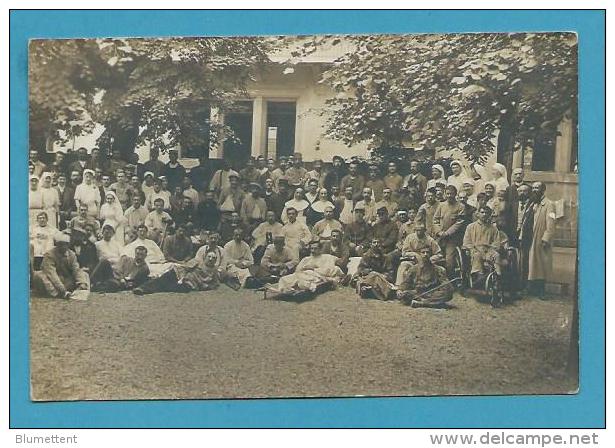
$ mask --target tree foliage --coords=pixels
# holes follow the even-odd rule
[[[334,46],[349,40],[351,49],[323,71],[320,82],[327,84],[334,90],[335,96],[327,101],[327,108],[321,113],[328,117],[326,135],[350,145],[366,141],[374,148],[413,146],[434,149],[460,149],[470,161],[483,162],[493,152],[495,135],[507,138],[508,149],[517,148],[541,134],[554,134],[560,121],[566,116],[576,116],[577,94],[577,35],[566,33],[495,34],[457,34],[322,36],[304,40],[288,63],[295,63],[304,56],[326,46]]]
[[[114,134],[131,129],[136,131],[135,145],[147,140],[154,147],[164,150],[181,142],[185,145],[198,145],[201,133],[193,130],[206,126],[212,136],[210,144],[214,144],[228,129],[216,122],[203,122],[204,111],[214,106],[224,110],[238,97],[245,96],[245,85],[268,60],[267,54],[274,41],[249,37],[245,38],[202,38],[33,40],[30,45],[30,95],[31,131],[50,133],[55,140],[68,140],[75,136],[91,132],[95,123],[102,123],[107,129],[99,139],[100,145],[109,145]]]

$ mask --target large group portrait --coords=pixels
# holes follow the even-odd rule
[[[394,34],[141,38],[35,39],[29,42],[29,173],[29,177],[30,367],[31,399],[36,401],[387,396],[572,394],[578,390],[577,217],[578,201],[578,35],[569,32],[525,33]]]

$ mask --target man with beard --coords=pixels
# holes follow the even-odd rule
[[[447,302],[451,300],[453,296],[454,289],[447,277],[446,271],[443,267],[436,265],[431,261],[432,251],[429,246],[422,246],[419,251],[418,262],[407,271],[407,276],[398,289],[397,296],[404,304],[410,305],[414,308],[426,307],[427,308],[448,308]]]
[[[76,255],[70,248],[70,237],[67,233],[59,233],[54,237],[55,247],[44,254],[41,266],[41,270],[34,272],[32,279],[33,289],[51,297],[69,299],[75,290],[89,290],[90,285],[88,274],[80,268]]]
[[[221,219],[222,223],[227,222],[232,212],[239,212],[241,209],[241,205],[245,196],[244,192],[240,186],[238,173],[232,172],[228,175],[229,187],[222,190],[219,195],[218,202],[218,206],[221,213]]]
[[[440,246],[443,250],[446,262],[446,267],[449,277],[453,275],[456,248],[461,245],[463,239],[464,219],[464,215],[465,208],[456,201],[457,191],[453,185],[446,186],[446,201],[439,204],[433,218],[435,237],[438,241]]]
[[[238,289],[244,286],[247,280],[251,275],[250,268],[254,265],[254,261],[250,247],[243,239],[244,233],[242,229],[236,228],[233,232],[233,239],[224,245],[223,254],[223,259],[226,264],[225,269],[227,276],[227,284],[234,289]]]
[[[274,182],[272,178],[268,178],[263,181],[265,186],[263,194],[263,198],[265,201],[268,210],[273,212],[275,216],[276,220],[280,220],[282,211],[284,209],[284,205],[289,198],[279,193],[274,190]]]
[[[408,187],[411,183],[417,187],[419,197],[424,197],[427,187],[427,181],[426,177],[419,172],[419,161],[415,159],[410,161],[410,173],[405,177],[404,182],[404,186]]]
[[[220,213],[216,203],[214,193],[212,190],[207,190],[204,195],[204,200],[199,205],[197,211],[197,216],[198,226],[202,229],[210,231],[217,231],[220,223]]]
[[[352,187],[353,191],[353,199],[358,200],[360,199],[364,190],[365,184],[365,180],[363,176],[358,172],[358,164],[355,162],[351,162],[349,165],[349,173],[343,177],[340,184],[340,188],[343,190],[348,187]]]
[[[334,202],[336,216],[342,224],[346,226],[350,224],[354,221],[354,216],[355,202],[353,198],[353,192],[352,187],[347,187],[344,191],[344,197]]]
[[[252,243],[255,264],[259,264],[264,253],[269,245],[273,243],[274,238],[279,235],[282,235],[283,227],[281,223],[277,222],[275,214],[272,210],[266,211],[266,220],[255,228],[252,233],[253,241],[253,245]]]
[[[346,175],[346,170],[343,157],[335,155],[332,160],[332,167],[325,173],[324,182],[324,186],[328,191],[332,191],[333,186],[340,187],[341,182],[342,178]]]
[[[552,270],[552,242],[555,230],[555,223],[556,217],[554,204],[545,196],[546,186],[543,182],[533,182],[532,187],[533,213],[533,224],[532,243],[529,252],[528,273],[529,287],[530,293],[540,298],[544,298],[545,286],[545,282]]]
[[[181,186],[183,180],[186,175],[186,171],[184,167],[178,160],[178,153],[177,149],[171,149],[168,151],[169,161],[165,166],[162,173],[167,179],[169,183],[170,190],[174,190],[175,186]]]
[[[191,240],[187,233],[187,227],[183,224],[178,224],[176,228],[175,234],[167,236],[162,243],[162,251],[167,262],[182,263],[187,261],[192,258],[193,250],[193,245]]]

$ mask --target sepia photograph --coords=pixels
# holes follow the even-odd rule
[[[36,401],[574,394],[578,392],[579,333],[577,241],[578,197],[578,34],[564,31],[537,33],[380,34],[66,39],[29,40],[29,307],[30,399]]]

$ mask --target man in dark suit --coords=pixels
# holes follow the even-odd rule
[[[517,207],[513,211],[516,218],[516,243],[519,249],[521,257],[521,265],[522,267],[521,278],[524,283],[527,282],[529,267],[529,253],[533,238],[533,205],[531,199],[531,186],[524,184],[516,188],[518,197]]]

